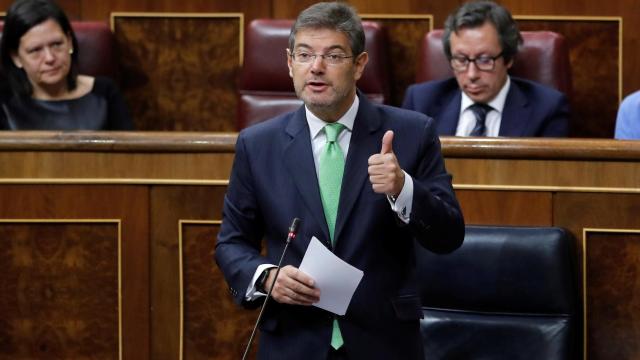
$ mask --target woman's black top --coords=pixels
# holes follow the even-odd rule
[[[2,108],[0,112],[0,130],[133,130],[133,123],[129,115],[127,107],[121,94],[112,80],[101,77],[96,77],[91,91],[85,95],[76,99],[64,100],[41,100],[30,98],[22,98],[12,95],[10,91],[3,89],[0,94],[0,101]]]

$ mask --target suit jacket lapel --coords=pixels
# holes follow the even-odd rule
[[[461,97],[461,93],[458,89],[454,95],[450,97],[448,102],[444,99],[443,109],[439,116],[440,118],[436,120],[438,130],[438,134],[445,135],[455,135],[460,115]]]
[[[528,99],[522,92],[516,83],[512,80],[503,111],[499,133],[499,136],[522,136],[526,133],[532,108],[528,105]]]
[[[284,146],[283,155],[285,164],[302,200],[312,214],[317,223],[321,225],[324,239],[328,240],[329,236],[328,227],[325,219],[320,195],[318,181],[311,146],[309,128],[306,119],[305,109],[303,105],[294,113],[285,129],[286,132],[291,138],[290,142]]]
[[[355,120],[346,161],[341,190],[335,233],[336,243],[340,240],[340,234],[346,223],[346,219],[348,219],[356,201],[362,192],[363,184],[368,177],[368,158],[375,153],[380,151],[382,135],[374,136],[374,133],[381,128],[382,121],[377,114],[373,106],[362,92],[358,92],[360,102],[358,112]]]

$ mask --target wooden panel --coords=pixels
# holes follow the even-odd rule
[[[611,333],[600,339],[602,332],[592,332],[600,328],[624,329],[632,324],[636,329],[640,320],[630,310],[628,302],[618,302],[620,297],[637,290],[628,290],[635,287],[633,282],[629,283],[629,277],[633,278],[634,269],[639,263],[637,258],[624,253],[628,251],[637,251],[638,243],[631,241],[626,235],[624,238],[598,235],[593,243],[579,244],[580,259],[584,259],[588,276],[583,286],[588,296],[586,307],[586,333],[585,340],[587,355],[590,360],[594,356],[598,359],[627,358],[637,358],[637,347],[631,346],[626,337],[617,338]],[[582,193],[566,193],[554,194],[554,225],[568,228],[577,239],[582,239],[584,228],[635,229],[640,229],[640,194]],[[609,354],[610,351],[634,356],[596,356],[596,354]],[[613,349],[622,343],[626,343],[624,348]],[[608,306],[616,305],[614,309],[604,309]],[[619,296],[606,299],[609,294]],[[622,278],[617,275],[627,274]],[[609,317],[610,313],[617,316]],[[602,280],[601,275],[607,278]]]
[[[222,203],[225,187],[219,186],[153,186],[151,190],[151,236],[150,245],[151,267],[151,306],[154,310],[151,319],[153,338],[151,344],[152,359],[178,359],[180,352],[180,284],[179,220],[220,220]],[[204,288],[211,286],[210,281],[200,284]],[[217,295],[219,297],[229,296],[226,291]],[[195,339],[210,335],[200,334]],[[208,258],[212,266],[214,258]],[[214,237],[209,240],[214,243]]]
[[[119,308],[119,223],[72,223],[65,221],[59,223],[35,220],[31,222],[0,222],[0,262],[2,269],[0,277],[0,331],[2,342],[0,357],[23,358],[76,358],[115,359],[119,357],[121,344],[119,332],[120,323]]]
[[[187,179],[205,181],[228,178],[232,156],[218,156],[203,153],[193,154],[189,157],[173,154],[117,154],[72,152],[68,153],[52,152],[40,152],[24,153],[17,155],[4,152],[0,154],[0,177],[7,178],[32,178],[37,182],[37,178],[66,179],[70,181],[85,179],[89,181],[107,181],[104,179],[127,179],[131,181],[142,178],[155,178],[159,181],[169,181],[177,179]],[[220,163],[214,164],[205,159],[220,159]],[[212,166],[198,166],[209,162]]]
[[[622,16],[626,28],[623,32],[624,55],[623,88],[623,95],[640,88],[640,68],[636,65],[640,58],[640,51],[637,51],[637,45],[640,39],[640,33],[633,30],[640,21],[640,14],[637,10],[637,3],[633,0],[623,0],[601,1],[594,0],[578,1],[564,1],[548,0],[532,2],[523,0],[505,0],[502,4],[510,9],[514,14],[525,15],[550,15],[573,16]],[[608,44],[596,43],[596,47],[603,45],[608,47]]]
[[[242,17],[231,14],[223,17],[172,17],[160,15],[151,17],[118,15],[114,17],[114,30],[121,61],[124,93],[130,107],[136,129],[147,130],[231,131],[235,129],[237,98],[236,80],[241,58],[241,47]]]
[[[237,134],[201,134],[174,132],[72,132],[31,131],[27,132],[0,132],[0,150],[10,150],[0,152],[0,178],[39,181],[46,179],[54,179],[71,182],[81,180],[99,182],[114,182],[116,178],[130,183],[143,178],[149,183],[151,178],[159,182],[181,179],[185,182],[190,180],[196,182],[220,180],[224,181],[228,179],[233,158],[233,150]],[[213,165],[200,166],[204,163]]]
[[[273,14],[273,18],[284,19],[295,19],[301,11],[316,3],[316,1],[312,0],[272,0]]]
[[[91,0],[73,0],[82,3],[82,18],[88,20],[107,20],[112,12],[150,12],[183,13],[243,13],[247,19],[251,20],[257,18],[267,18],[272,17],[271,5],[271,1],[237,1],[215,0],[186,0],[182,1],[168,0],[103,0],[99,1]]]
[[[612,138],[614,133],[615,121],[620,95],[619,73],[622,59],[618,57],[622,46],[619,42],[621,29],[619,21],[611,19],[594,20],[566,19],[555,19],[551,20],[526,18],[517,20],[521,30],[548,30],[557,32],[564,35],[569,46],[573,86],[573,94],[571,94],[572,110],[572,115],[570,127],[572,137],[597,137]]]
[[[437,14],[441,18],[440,23],[444,22],[444,16],[454,9],[459,4],[463,2],[459,0],[455,1],[431,1],[427,2],[419,0],[398,0],[391,2],[387,0],[352,0],[347,2],[353,6],[362,14],[418,14],[422,15],[431,14]],[[273,14],[274,18],[295,18],[301,11],[317,2],[312,0],[272,0]]]
[[[582,237],[582,232],[584,228],[618,228],[629,229],[640,228],[640,194],[583,193],[575,193],[568,192],[554,194],[554,224],[570,229],[578,239]]]
[[[251,333],[257,315],[256,311],[250,312],[242,309],[233,302],[226,283],[219,268],[213,262],[215,240],[219,229],[219,224],[200,224],[186,221],[182,223],[182,238],[184,315],[184,359],[224,359],[233,360],[241,358]],[[255,338],[249,358],[255,358],[258,338]]]
[[[495,225],[552,226],[552,201],[551,194],[547,192],[499,191],[484,191],[456,190],[456,195],[461,206],[466,224],[481,225]]]
[[[632,189],[637,188],[640,173],[640,169],[632,163],[626,162],[558,161],[532,160],[472,159],[446,159],[447,169],[454,174],[454,184],[466,188],[481,185],[492,186],[505,186],[517,190],[517,186],[527,188],[562,187],[588,190],[590,186],[608,187],[621,189],[625,188]],[[611,174],[628,174],[625,176],[611,176]]]
[[[81,0],[59,0],[55,2],[63,9],[69,19],[71,20],[82,19],[81,10],[81,3],[80,5]],[[4,14],[8,9],[16,0],[0,0],[0,11],[3,11],[2,17],[4,17]]]
[[[121,220],[122,242],[121,256],[122,266],[122,346],[124,359],[148,359],[149,327],[148,210],[147,189],[138,186],[66,185],[11,185],[3,184],[0,188],[0,219],[117,219]],[[63,261],[68,267],[56,274],[61,279],[65,277],[73,279],[81,264],[75,262],[75,257],[66,257],[55,261]],[[101,262],[110,260],[94,257],[93,252],[100,249],[91,245],[89,254],[82,253],[78,255],[88,256],[89,263],[82,266],[101,266]],[[58,234],[60,239],[71,241],[78,237],[78,230]],[[113,335],[103,334],[101,338],[91,340],[99,343]],[[101,239],[88,234],[84,234],[92,241]],[[64,358],[82,358],[78,355],[68,354]],[[73,307],[67,307],[68,312],[74,311]],[[94,302],[100,298],[90,297]],[[46,236],[46,232],[37,236]],[[95,312],[94,316],[102,316]],[[89,326],[97,326],[92,322]],[[77,299],[69,301],[81,301]],[[38,311],[31,309],[27,311]]]
[[[422,16],[402,15],[393,15],[362,14],[363,19],[375,21],[381,23],[385,28],[387,32],[390,45],[389,50],[390,69],[392,82],[390,87],[391,95],[391,105],[397,106],[401,106],[406,88],[415,82],[417,66],[407,66],[412,63],[415,64],[415,61],[406,61],[409,59],[418,59],[419,50],[421,41],[425,34],[433,28],[433,20],[431,16],[427,15]]]
[[[586,259],[585,278],[586,286],[587,336],[586,348],[590,360],[627,359],[640,359],[640,327],[636,324],[640,323],[640,228],[636,228],[635,232],[611,232],[594,230],[585,232],[585,253]]]

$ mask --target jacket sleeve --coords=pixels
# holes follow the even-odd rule
[[[215,260],[222,272],[229,286],[229,290],[237,303],[247,307],[254,307],[256,302],[247,303],[245,299],[246,291],[258,265],[267,262],[260,254],[264,229],[262,215],[256,201],[250,164],[245,144],[245,139],[241,133],[237,140],[235,156],[228,189],[224,199],[223,210],[223,219],[215,249]]]
[[[461,245],[464,237],[464,219],[452,187],[452,177],[446,172],[439,139],[430,119],[424,129],[420,151],[421,157],[418,168],[412,176],[414,180],[414,194],[409,225],[419,243],[424,247],[436,253],[444,253],[453,251]]]

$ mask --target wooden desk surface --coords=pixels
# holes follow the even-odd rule
[[[69,288],[68,276],[53,277],[49,274],[75,274],[81,270],[105,282],[108,292],[86,311],[99,311],[117,303],[119,312],[104,314],[106,341],[103,356],[130,359],[197,357],[236,359],[241,352],[256,313],[239,310],[232,304],[222,277],[212,261],[214,240],[220,224],[222,203],[234,155],[235,133],[117,132],[2,132],[0,138],[0,239],[6,242],[0,255],[12,265],[4,267],[7,279],[29,279],[40,288]],[[530,225],[561,226],[570,230],[576,238],[581,262],[579,266],[584,303],[584,348],[590,359],[611,358],[612,348],[616,358],[640,358],[640,263],[640,142],[611,140],[463,138],[445,137],[441,139],[444,157],[468,224]],[[28,317],[44,329],[60,320],[21,310],[37,305],[25,288],[15,288],[10,281],[0,284],[0,310],[16,322]],[[65,301],[53,302],[52,309],[63,311],[86,307],[92,293],[81,283],[75,293]],[[50,234],[52,224],[62,225],[55,252],[36,246],[42,234]],[[62,348],[61,357],[94,345],[87,338],[72,338]],[[95,269],[90,265],[97,260],[82,254],[92,254],[105,249],[115,252]],[[50,341],[52,337],[21,339],[15,329],[0,329],[15,341]],[[18,266],[27,254],[51,256],[24,266]],[[74,324],[91,324],[90,313],[74,313]],[[31,353],[15,353],[15,357],[30,357]],[[79,267],[69,269],[69,261]],[[119,277],[104,277],[112,273]]]

